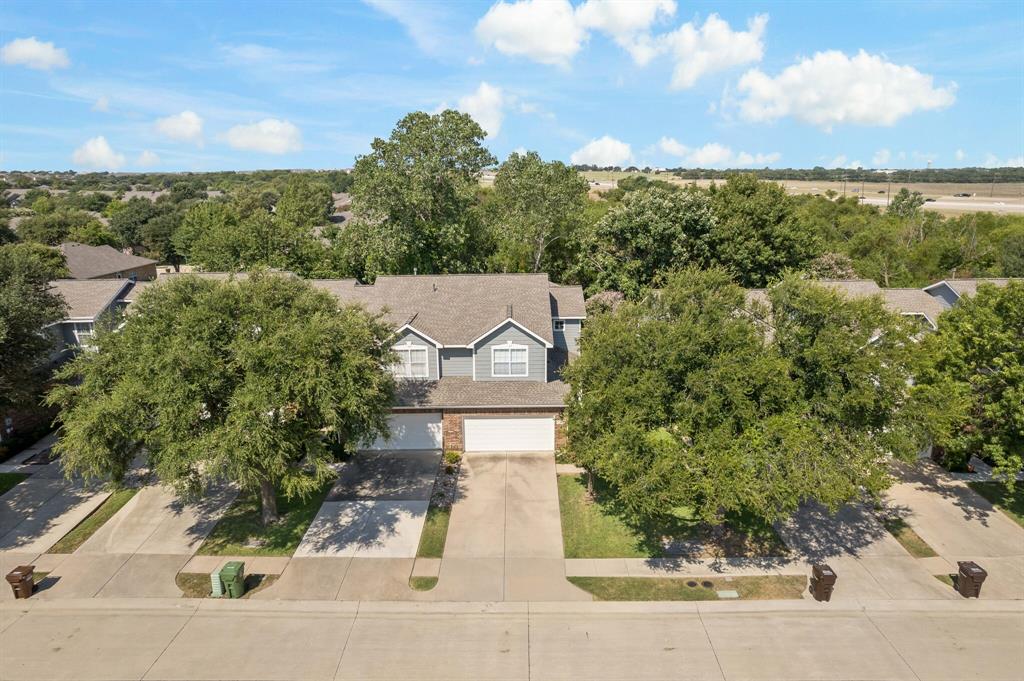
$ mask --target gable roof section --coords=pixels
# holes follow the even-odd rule
[[[91,279],[106,276],[129,269],[156,264],[155,260],[125,254],[107,245],[99,246],[90,246],[75,242],[65,242],[60,245],[60,249],[66,257],[68,268],[73,279]]]
[[[551,286],[546,274],[483,274],[475,275],[379,276],[373,285],[358,284],[355,280],[311,280],[314,286],[330,292],[343,302],[362,304],[374,312],[386,311],[386,320],[397,328],[409,325],[445,346],[467,346],[510,318],[547,344],[553,344]]]
[[[863,298],[877,295],[881,297],[887,308],[900,314],[925,316],[934,328],[940,315],[945,308],[941,302],[921,289],[881,288],[873,280],[816,280],[817,283],[850,298]],[[766,305],[770,305],[766,289],[747,289],[746,294],[747,303],[757,302]]]
[[[72,279],[51,281],[51,289],[62,296],[67,305],[67,314],[64,321],[93,321],[119,297],[124,289],[131,284],[130,280],[120,279],[80,280]]]
[[[565,318],[586,318],[585,302],[581,286],[564,286],[551,283],[549,291],[552,317]]]
[[[956,294],[958,297],[974,295],[977,291],[977,287],[981,284],[988,283],[997,286],[1006,286],[1011,279],[1005,278],[982,278],[980,279],[952,279],[944,280],[928,286],[923,289],[926,292],[938,287],[944,285]]]

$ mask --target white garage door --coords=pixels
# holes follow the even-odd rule
[[[440,449],[442,445],[442,419],[440,413],[411,413],[407,414],[395,414],[389,417],[389,422],[391,433],[390,439],[378,438],[370,448],[374,450],[389,449],[403,450],[416,449]]]
[[[504,418],[466,417],[464,421],[465,451],[554,451],[554,419],[550,417],[508,417]]]

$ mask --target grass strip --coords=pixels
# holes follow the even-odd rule
[[[1005,483],[996,481],[987,481],[983,482],[968,482],[969,487],[1002,511],[1015,522],[1024,527],[1024,483],[1017,482],[1012,491],[1008,489]]]
[[[68,554],[73,553],[125,505],[138,492],[138,488],[120,488],[113,492],[84,519],[46,552],[50,554]]]
[[[318,490],[306,497],[288,499],[279,493],[277,499],[280,521],[264,527],[261,518],[261,508],[259,496],[253,493],[241,493],[211,532],[198,550],[197,555],[254,556],[291,556],[300,543],[334,483],[331,478]]]
[[[190,573],[182,572],[177,574],[175,579],[177,587],[183,591],[183,598],[211,598],[211,578],[209,573]],[[241,598],[248,598],[253,594],[270,586],[278,579],[279,575],[246,574],[244,579],[245,593]]]
[[[934,557],[938,555],[902,518],[884,518],[882,522],[887,531],[915,558],[925,558]]]
[[[0,495],[5,493],[30,476],[28,474],[16,472],[4,472],[0,474]]]
[[[593,595],[597,601],[691,601],[720,600],[717,590],[735,590],[743,600],[800,599],[807,585],[806,577],[799,575],[766,575],[758,576],[732,577],[728,582],[724,578],[670,577],[567,577],[570,582]]]
[[[416,555],[419,558],[442,558],[446,541],[451,512],[449,507],[434,506],[432,502],[428,508]]]
[[[409,580],[409,586],[413,589],[419,591],[428,591],[434,588],[438,582],[438,577],[432,576],[412,576]]]

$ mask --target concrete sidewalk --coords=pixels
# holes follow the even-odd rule
[[[603,680],[688,679],[770,681],[871,679],[877,681],[976,679],[982,681],[1019,679],[1024,663],[1024,603],[1000,601],[855,601],[825,604],[804,601],[731,603],[400,603],[214,601],[112,599],[52,602],[32,601],[0,604],[0,675],[4,679],[305,679],[445,679],[574,679]]]

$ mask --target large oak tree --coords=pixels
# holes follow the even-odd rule
[[[159,478],[186,494],[196,494],[212,481],[227,480],[260,495],[264,523],[277,519],[276,492],[289,497],[311,493],[331,475],[331,455],[323,440],[333,437],[347,443],[367,440],[385,432],[394,383],[388,368],[392,358],[387,341],[392,329],[360,308],[340,305],[334,297],[297,278],[260,272],[239,280],[220,281],[184,275],[141,292],[121,330],[98,335],[95,352],[83,353],[58,374],[64,382],[47,399],[62,408],[63,429],[57,447],[67,472],[119,481],[141,451]]]

